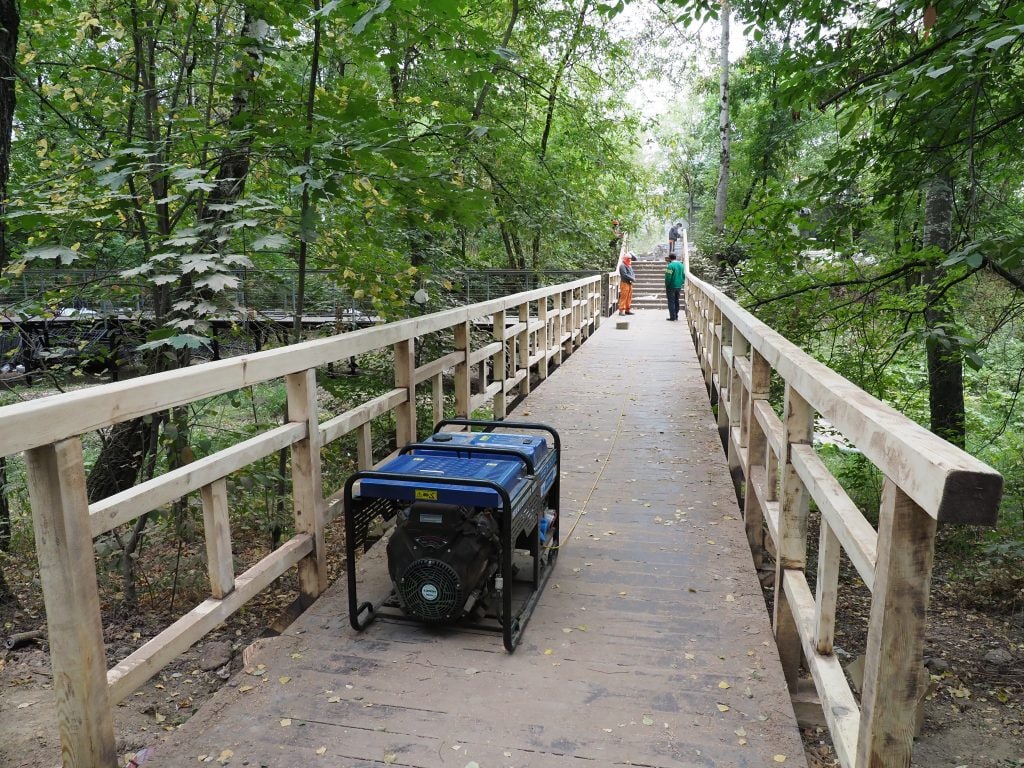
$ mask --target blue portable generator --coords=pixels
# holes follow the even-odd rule
[[[345,482],[344,497],[350,624],[361,631],[379,615],[433,624],[457,624],[502,632],[505,649],[513,651],[549,575],[558,551],[560,440],[554,428],[537,423],[456,419],[439,422],[430,438],[404,446],[396,456],[375,470],[357,472]],[[358,602],[356,579],[356,550],[361,544],[365,552],[372,543],[371,523],[395,520],[386,546],[392,592],[380,602]],[[447,427],[466,427],[466,432],[442,431]],[[507,429],[531,430],[535,433],[509,433]]]

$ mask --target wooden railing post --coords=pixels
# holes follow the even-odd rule
[[[863,679],[862,705],[856,763],[857,768],[885,768],[910,765],[918,702],[922,693],[921,670],[937,522],[887,478],[884,483],[878,530],[878,547]]]
[[[325,504],[323,500],[320,455],[320,435],[317,406],[315,368],[285,376],[289,421],[307,423],[307,436],[292,445],[292,476],[295,529],[297,533],[309,533],[313,540],[313,551],[298,562],[300,601],[309,604],[327,588],[326,557],[324,547]]]
[[[454,347],[456,351],[463,353],[463,359],[455,365],[455,405],[457,418],[469,418],[471,406],[471,367],[470,363],[471,341],[470,325],[467,321],[456,326],[454,330]]]
[[[723,450],[728,451],[729,441],[730,418],[732,411],[732,401],[734,394],[732,383],[734,371],[733,361],[730,357],[732,337],[732,322],[723,314],[721,319],[717,366],[719,373],[719,400],[717,416],[717,423],[719,435],[722,442]]]
[[[357,428],[357,470],[364,470],[371,469],[374,463],[372,441],[372,429],[370,423],[368,422],[359,425]]]
[[[537,339],[542,341],[538,346],[541,353],[538,366],[538,375],[542,381],[548,377],[549,373],[549,352],[551,348],[551,326],[548,302],[548,297],[543,297],[538,302],[538,320],[544,325],[538,331]]]
[[[396,388],[405,388],[407,392],[407,400],[396,408],[396,440],[399,447],[415,441],[417,436],[416,386],[414,381],[415,363],[414,351],[416,342],[412,339],[407,339],[394,344],[394,362],[395,384]]]
[[[562,312],[564,294],[560,291],[552,295],[553,303],[553,314],[552,345],[556,350],[554,357],[556,365],[560,365],[563,358],[563,349],[562,338],[564,326]]]
[[[768,398],[770,385],[771,367],[767,360],[754,348],[751,352],[751,386],[747,401],[743,420],[748,430],[747,445],[748,489],[744,499],[744,516],[746,532],[753,556],[755,567],[760,568],[764,561],[764,512],[757,494],[751,492],[749,486],[756,470],[763,470],[765,479],[764,487],[766,491],[770,485],[774,489],[775,480],[768,465],[767,458],[770,453],[765,432],[756,417],[755,404]]]
[[[500,348],[491,356],[492,379],[499,383],[500,387],[494,396],[493,405],[493,412],[494,418],[499,420],[504,419],[507,413],[506,385],[507,381],[507,343],[505,339],[506,319],[506,313],[503,309],[493,313],[493,329],[492,334],[494,339],[500,342]]]
[[[221,478],[200,489],[204,520],[204,528],[208,571],[212,597],[221,599],[232,591],[235,585],[231,541],[227,485],[226,478]]]
[[[444,399],[443,374],[439,373],[431,378],[431,399],[433,424],[436,424],[444,418]]]
[[[743,461],[742,453],[746,449],[747,427],[742,421],[746,411],[745,407],[749,394],[739,372],[738,360],[746,361],[749,345],[739,329],[730,323],[731,363],[728,385],[728,426],[729,430],[725,436],[727,459],[729,468],[737,494],[738,499],[742,499]],[[734,430],[737,438],[733,440]]]
[[[531,390],[530,369],[531,343],[531,335],[529,329],[530,318],[529,303],[522,303],[518,309],[518,320],[524,326],[518,337],[518,357],[517,368],[524,372],[524,379],[519,385],[518,392],[520,396],[529,395]]]
[[[806,546],[809,494],[792,463],[791,446],[795,444],[811,444],[813,435],[813,409],[792,386],[787,384],[785,392],[783,420],[783,448],[786,456],[780,457],[781,497],[778,526],[775,584],[774,623],[777,643],[786,679],[791,691],[796,690],[801,654],[801,643],[798,629],[784,587],[784,571],[789,569],[803,571],[806,564]]]
[[[97,581],[95,570],[81,442],[78,436],[26,451],[27,474],[41,584],[46,612],[63,766],[67,768],[116,768],[117,754],[111,712]]]

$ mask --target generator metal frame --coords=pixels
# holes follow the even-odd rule
[[[346,540],[346,566],[350,625],[357,631],[365,630],[378,615],[401,621],[421,623],[420,619],[406,614],[400,609],[392,611],[395,589],[378,602],[360,601],[357,593],[356,550],[361,542],[365,552],[371,545],[367,533],[370,522],[378,517],[388,520],[396,515],[402,500],[377,497],[364,499],[353,494],[355,484],[363,479],[388,480],[420,485],[457,486],[484,488],[494,491],[501,501],[500,542],[501,614],[496,617],[498,625],[461,620],[455,626],[501,632],[506,651],[513,652],[549,578],[559,550],[561,442],[558,432],[551,426],[539,423],[466,419],[446,419],[435,424],[432,436],[451,426],[466,427],[468,432],[473,432],[473,427],[481,427],[485,433],[499,429],[519,429],[545,431],[553,437],[554,477],[548,492],[540,493],[541,478],[531,457],[512,447],[413,442],[401,448],[395,457],[425,449],[442,453],[472,452],[491,456],[500,455],[520,460],[540,495],[542,502],[530,536],[532,545],[532,588],[514,615],[512,596],[515,510],[510,492],[497,482],[481,478],[431,477],[378,470],[361,470],[349,476],[344,486],[343,503]],[[541,520],[549,508],[555,514],[547,529],[545,542],[541,540]],[[357,521],[358,513],[370,508],[371,515]],[[362,536],[356,525],[363,526]]]

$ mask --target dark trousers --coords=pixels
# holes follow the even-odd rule
[[[669,320],[678,320],[681,288],[667,288],[666,290],[669,314]]]

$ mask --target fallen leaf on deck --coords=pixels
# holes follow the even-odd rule
[[[786,756],[781,754],[778,754],[773,757],[774,762],[781,763],[786,761]]]
[[[238,692],[244,693],[253,689],[254,686],[250,685],[243,685],[238,688]]]
[[[284,718],[280,720],[280,725],[283,727],[288,727],[292,724],[290,723],[292,722],[290,718]]]
[[[731,685],[725,681],[721,681],[717,686],[721,689],[727,689],[731,688]]]
[[[217,759],[217,762],[223,765],[230,761],[230,760],[234,755],[233,751],[229,749],[224,749],[226,750],[222,750]]]
[[[279,678],[279,683],[282,684],[287,684],[292,679],[288,676],[282,676],[280,677]]]
[[[642,719],[642,723],[646,726],[649,726],[654,724],[654,723],[653,719],[649,716],[648,715],[644,715]]]
[[[730,710],[730,707],[727,705],[719,703],[717,707],[720,712],[726,712]]]
[[[327,750],[326,746],[321,746],[315,751],[317,755],[321,755],[321,756],[325,754]]]

